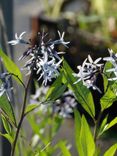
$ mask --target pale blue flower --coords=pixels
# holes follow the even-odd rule
[[[8,42],[8,43],[12,45],[21,44],[28,44],[30,43],[22,39],[24,34],[27,32],[22,32],[19,36],[19,38],[16,32],[15,35],[15,40],[12,40]]]
[[[84,85],[88,88],[93,88],[91,89],[97,90],[101,93],[100,89],[96,86],[96,75],[101,72],[101,70],[103,66],[103,64],[98,62],[101,61],[101,58],[99,58],[94,61],[93,60],[90,55],[87,56],[89,57],[85,59],[82,65],[83,66],[79,66],[77,67],[79,71],[78,73],[73,73],[73,76],[79,79],[75,81],[77,82],[74,82],[74,84],[75,84],[81,81],[83,82],[83,86]]]
[[[11,77],[8,73],[3,73],[1,74],[0,75],[1,84],[0,89],[0,97],[5,94],[6,94],[9,101],[10,101],[11,91],[12,89],[13,91],[13,87],[11,85],[11,79],[10,81]]]
[[[63,54],[65,52],[59,52],[55,50],[55,45],[59,45],[61,44],[65,46],[70,42],[64,42],[64,37],[65,33],[63,31],[62,36],[59,31],[58,32],[60,39],[52,41],[53,40],[45,40],[46,35],[47,37],[47,32],[46,34],[42,33],[38,33],[39,36],[37,44],[34,47],[33,45],[28,48],[19,59],[19,60],[27,58],[29,55],[29,58],[25,63],[24,67],[21,69],[25,69],[29,71],[28,72],[27,75],[31,73],[33,71],[35,71],[38,76],[39,76],[38,80],[41,80],[39,79],[43,78],[43,83],[46,85],[48,81],[50,81],[53,79],[51,78],[56,78],[59,74],[59,68],[62,61],[62,60],[59,56],[59,54]],[[16,39],[17,40],[10,41],[9,43],[13,45],[20,43],[26,43],[26,41],[22,40],[22,35],[26,32],[23,32],[18,38],[17,34],[15,35]],[[29,44],[33,44],[31,42],[31,40]]]
[[[104,57],[103,60],[105,61],[109,61],[110,62],[115,66],[116,66],[117,60],[117,53],[114,53],[112,49],[108,49],[110,56],[111,57]]]

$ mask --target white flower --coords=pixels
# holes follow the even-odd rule
[[[97,59],[94,61],[93,60],[90,55],[88,55],[88,59],[89,63],[86,62],[85,64],[88,65],[90,65],[95,68],[98,67],[102,67],[104,65],[102,64],[98,64],[98,63],[102,58],[101,57]]]
[[[96,76],[94,75],[95,76],[91,77],[92,78],[85,81],[83,81],[83,84],[88,88],[92,88],[94,90],[98,90],[99,93],[102,93],[100,89],[97,87],[95,83],[96,83]]]
[[[11,85],[11,81],[10,83],[11,76],[7,73],[4,73],[0,74],[0,79],[2,82],[1,86],[0,87],[0,97],[4,94],[6,93],[8,100],[10,101],[11,96],[10,98],[11,95],[11,91],[13,88]]]
[[[36,45],[34,47],[33,44],[30,40],[30,43],[27,42],[22,39],[22,35],[26,32],[24,32],[18,37],[16,33],[15,36],[16,40],[10,41],[9,43],[13,45],[20,43],[32,44],[23,54],[19,59],[20,60],[22,60],[28,57],[30,58],[26,61],[26,62],[23,68],[21,69],[26,69],[30,72],[27,73],[27,75],[31,73],[31,72],[35,70],[37,75],[39,76],[38,80],[41,78],[43,78],[43,82],[46,86],[47,82],[52,80],[52,78],[56,78],[59,74],[59,68],[62,61],[58,54],[62,54],[65,52],[59,52],[55,50],[55,45],[59,45],[61,44],[65,46],[70,42],[64,42],[64,35],[65,33],[63,31],[62,36],[58,31],[60,39],[52,41],[53,40],[48,40],[48,41],[44,38],[48,35],[43,33],[45,32],[41,33],[43,34],[38,33],[39,35],[38,41]]]
[[[79,71],[79,73],[75,74],[77,73],[73,73],[73,76],[79,78],[75,83],[74,81],[74,84],[79,83],[77,82],[83,81],[88,78],[90,77],[90,71],[86,69],[86,64],[87,58],[86,58],[83,63],[81,67],[81,65],[77,66],[77,68]]]
[[[24,34],[27,32],[22,32],[19,36],[19,38],[16,32],[15,35],[15,40],[12,40],[8,42],[9,44],[14,45],[21,43],[26,44],[30,44],[22,39]]]
[[[77,103],[75,99],[74,100],[74,96],[72,92],[68,91],[66,92],[65,92],[61,98],[56,100],[54,104],[53,105],[53,110],[56,114],[57,113],[62,117],[67,118],[65,117],[70,118],[71,117],[71,113],[73,113],[73,109],[76,107]]]
[[[65,42],[64,39],[65,32],[64,31],[61,35],[59,31],[58,30],[58,34],[60,38],[59,40],[56,40],[49,43],[50,44],[51,43],[55,45],[56,44],[63,44],[66,48],[67,46],[67,44],[71,43],[69,42]]]
[[[115,76],[115,77],[107,79],[110,81],[114,81],[117,80],[117,54],[112,51],[114,50],[110,49],[109,48],[110,57],[105,57],[103,60],[111,62],[113,66],[111,69],[106,70],[106,72],[111,72],[112,73],[113,72]]]
[[[108,49],[110,56],[111,57],[107,57],[103,58],[104,61],[108,61],[111,62],[115,67],[117,60],[117,54],[113,52],[113,50],[112,49]]]
[[[46,86],[47,82],[47,81],[51,81],[53,79],[51,78],[56,78],[59,74],[59,73],[58,69],[62,61],[62,59],[58,62],[56,63],[54,58],[52,58],[52,60],[44,62],[42,59],[38,64],[39,66],[37,72],[38,75],[41,71],[41,74],[38,80],[40,80],[43,76],[43,82]]]
[[[113,72],[115,76],[115,77],[107,79],[110,81],[114,81],[117,80],[117,64],[116,67],[106,70],[106,72]]]
[[[79,71],[76,75],[76,73],[73,73],[74,77],[76,77],[79,79],[75,82],[74,83],[74,84],[79,83],[77,82],[82,81],[84,85],[88,88],[94,88],[92,89],[97,90],[101,93],[100,89],[95,85],[96,81],[96,76],[99,72],[100,74],[101,69],[103,66],[104,65],[99,63],[99,60],[100,62],[101,58],[99,58],[94,61],[92,59],[90,55],[87,56],[89,57],[85,59],[82,65],[83,66],[80,66],[76,67],[80,70]]]

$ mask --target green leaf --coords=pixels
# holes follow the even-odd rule
[[[58,146],[59,146],[62,152],[62,155],[65,156],[71,156],[71,155],[68,149],[65,144],[66,143],[62,141],[60,142],[59,142]]]
[[[100,100],[101,105],[101,109],[102,111],[110,107],[113,103],[114,102],[117,100],[117,97],[114,91],[114,90],[117,86],[115,83],[111,86],[109,86],[107,91]]]
[[[0,135],[4,137],[12,144],[13,144],[14,138],[13,140],[12,136],[10,136],[10,135],[6,133],[7,134],[2,134],[0,131]]]
[[[78,152],[80,156],[84,156],[83,148],[82,147],[80,138],[81,124],[81,117],[78,111],[76,110],[74,111],[75,119],[75,140],[77,151]]]
[[[81,127],[80,138],[82,147],[84,152],[84,156],[94,156],[95,150],[95,145],[93,137],[91,131],[87,122],[84,116],[82,116],[81,123]]]
[[[66,85],[63,85],[62,82],[62,72],[60,75],[51,86],[48,91],[46,95],[46,99],[49,100],[53,100],[53,101],[60,97],[62,94],[63,96],[63,94],[66,89]]]
[[[105,92],[106,92],[108,85],[108,81],[107,77],[103,74],[102,75],[103,79],[104,91]]]
[[[78,152],[80,156],[94,156],[95,152],[95,145],[93,137],[91,131],[87,122],[84,116],[82,116],[82,119],[79,113],[77,113],[79,112],[75,110],[74,112],[75,114],[75,140]]]
[[[108,63],[107,61],[104,67],[104,71],[103,71],[105,76],[108,78],[111,78],[109,77],[113,74],[111,72],[107,72],[107,70],[112,68],[113,67],[112,63],[108,61]]]
[[[25,112],[25,114],[27,114],[32,111],[38,107],[39,107],[39,104],[30,104],[28,105],[27,106]]]
[[[66,61],[64,61],[63,64],[63,70],[64,74],[63,75],[63,79],[62,79],[64,84],[67,84],[68,88],[72,90],[74,93],[77,100],[82,106],[90,115],[90,116],[94,118],[95,114],[95,110],[93,98],[91,93],[89,89],[86,89],[88,88],[81,83],[83,82],[76,83],[78,84],[74,84],[74,83],[76,80],[76,79],[72,74],[74,73],[72,69],[70,67]]]
[[[108,116],[108,114],[103,120],[99,128],[98,135],[98,137],[103,134],[105,125],[106,125]]]
[[[11,134],[11,127],[9,123],[6,118],[2,115],[1,114],[2,120],[2,121],[4,128],[8,134]]]
[[[63,119],[58,116],[54,116],[52,120],[52,124],[51,128],[52,126],[52,132],[54,136],[58,131],[62,123]]]
[[[22,75],[17,65],[4,53],[0,47],[0,57],[2,58],[4,65],[9,73],[12,73],[16,75],[20,78],[21,81],[22,79]],[[19,83],[19,81],[15,76],[15,78]]]
[[[16,126],[16,121],[13,109],[11,104],[8,100],[6,94],[5,94],[1,96],[0,99],[0,106],[1,112],[6,118],[9,122],[15,126]]]
[[[114,156],[117,149],[117,144],[115,144],[111,146],[104,154],[104,156]]]
[[[116,124],[117,124],[117,117],[115,117],[110,123],[106,124],[103,131],[105,131],[109,129]]]
[[[94,156],[100,156],[101,155],[101,151],[99,147],[95,147],[96,149],[95,148],[95,152]]]

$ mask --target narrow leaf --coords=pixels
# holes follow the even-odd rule
[[[58,98],[62,95],[63,95],[63,94],[66,89],[66,85],[63,85],[62,82],[62,72],[60,75],[51,86],[48,91],[46,95],[46,99],[51,100],[56,100]]]
[[[78,111],[76,110],[74,111],[75,119],[75,140],[77,151],[78,152],[80,156],[85,156],[83,150],[81,143],[80,137],[81,125],[81,117]]]
[[[6,133],[7,134],[2,134],[0,131],[0,135],[4,137],[12,144],[13,144],[13,140],[15,140],[11,137],[13,136],[10,136],[10,135]]]
[[[117,149],[117,144],[115,144],[111,146],[104,154],[104,156],[115,156],[115,153]]]
[[[4,53],[0,47],[0,57],[1,57],[6,68],[9,73],[12,73],[16,75],[22,80],[22,75],[17,65]],[[19,81],[16,77],[15,79],[19,82]]]
[[[108,81],[107,77],[103,74],[102,73],[103,80],[104,92],[106,92],[108,85]]]
[[[103,120],[99,128],[98,135],[98,137],[103,134],[105,125],[106,125],[108,116],[106,116]]]
[[[105,131],[109,129],[116,124],[117,124],[117,117],[115,117],[111,122],[106,125],[105,126],[103,131]]]
[[[2,121],[4,128],[8,134],[11,134],[11,127],[9,123],[6,118],[2,115],[1,114],[2,118]]]
[[[6,95],[5,94],[1,96],[0,99],[0,106],[1,112],[7,119],[10,123],[16,126],[16,121],[13,109],[11,104],[8,100]]]
[[[101,106],[102,111],[110,107],[113,103],[113,102],[117,100],[117,96],[116,95],[112,89],[112,87],[116,86],[115,85],[114,83],[112,86],[109,86],[107,91],[104,95],[100,100]]]
[[[74,73],[73,71],[67,63],[68,62],[64,61],[63,66],[64,75],[63,76],[63,82],[64,84],[68,84],[68,88],[70,88],[74,93],[77,100],[82,106],[90,115],[90,116],[94,118],[95,114],[95,110],[93,98],[91,93],[89,89],[87,89],[87,87],[82,84],[84,83],[80,82],[76,84],[73,83],[77,80],[76,79],[72,74]]]
[[[81,129],[80,138],[82,146],[84,151],[84,155],[89,156],[94,156],[95,150],[95,145],[91,130],[90,129],[88,124],[84,116],[83,116],[81,120]]]
[[[39,107],[39,104],[30,104],[28,105],[27,106],[25,112],[25,114],[27,114],[32,111],[38,107]]]
[[[61,155],[66,156],[71,156],[71,155],[68,148],[66,146],[68,145],[64,145],[66,144],[62,141],[60,142],[59,142],[58,146],[59,146],[63,154]]]

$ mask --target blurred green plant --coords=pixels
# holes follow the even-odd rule
[[[20,59],[27,57],[29,53],[33,57],[26,62],[25,66],[32,71],[36,69],[39,70],[37,74],[41,75],[41,78],[43,78],[43,82],[46,86],[47,81],[51,81],[51,78],[55,78],[55,80],[46,93],[43,87],[42,89],[35,81],[37,93],[34,95],[29,96],[29,104],[27,104],[27,99],[32,76],[31,72],[29,78],[26,85],[23,81],[21,72],[19,68],[0,48],[0,55],[6,68],[6,70],[9,72],[0,74],[0,110],[3,126],[6,132],[4,133],[0,132],[0,135],[6,138],[10,142],[12,150],[11,151],[11,156],[17,155],[30,156],[49,156],[56,155],[56,153],[61,156],[69,156],[71,155],[69,143],[67,140],[60,140],[55,144],[53,144],[53,140],[57,133],[63,122],[63,117],[69,117],[69,115],[74,107],[74,120],[75,126],[74,139],[76,144],[76,148],[79,156],[101,156],[102,154],[105,156],[114,156],[116,152],[117,148],[117,143],[113,145],[107,150],[103,154],[101,147],[97,145],[97,141],[110,129],[117,124],[117,117],[109,121],[108,118],[109,113],[102,118],[104,111],[110,108],[117,99],[117,54],[109,49],[110,56],[103,58],[103,62],[101,64],[100,62],[102,58],[98,58],[94,62],[90,55],[84,60],[83,64],[78,66],[78,73],[74,73],[74,72],[69,65],[65,60],[60,58],[57,53],[54,49],[54,45],[62,43],[65,47],[69,42],[64,42],[64,33],[61,35],[59,31],[60,40],[44,42],[45,34],[42,35],[40,47],[33,47],[33,49],[29,48],[28,51],[24,52]],[[9,93],[13,88],[9,84],[9,76],[14,78],[17,80],[18,84],[23,86],[24,90],[24,98],[21,111],[21,115],[16,118],[16,113],[13,108]],[[84,113],[81,115],[77,109],[75,109],[76,104],[72,97],[68,98],[65,97],[69,94],[65,94],[67,89],[71,90],[76,100],[90,117],[92,119],[93,125],[92,131],[90,125]],[[96,105],[94,102],[96,97],[93,95],[92,90],[96,91],[101,94],[100,101],[100,108],[98,111],[98,116],[96,116]],[[30,43],[25,41],[20,37],[16,36],[16,40],[10,41],[11,44],[23,43],[30,44]],[[103,78],[103,84],[101,90],[96,83],[98,74]],[[25,121],[31,132],[30,135],[28,128],[22,125],[25,117]],[[63,64],[59,74],[58,67],[63,60]],[[41,69],[43,71],[40,73]]]
[[[45,0],[43,1],[44,7],[44,11],[48,17],[53,18],[55,19],[59,17],[61,13],[61,8],[65,0],[55,0],[57,1],[53,0],[51,1],[49,0]]]

